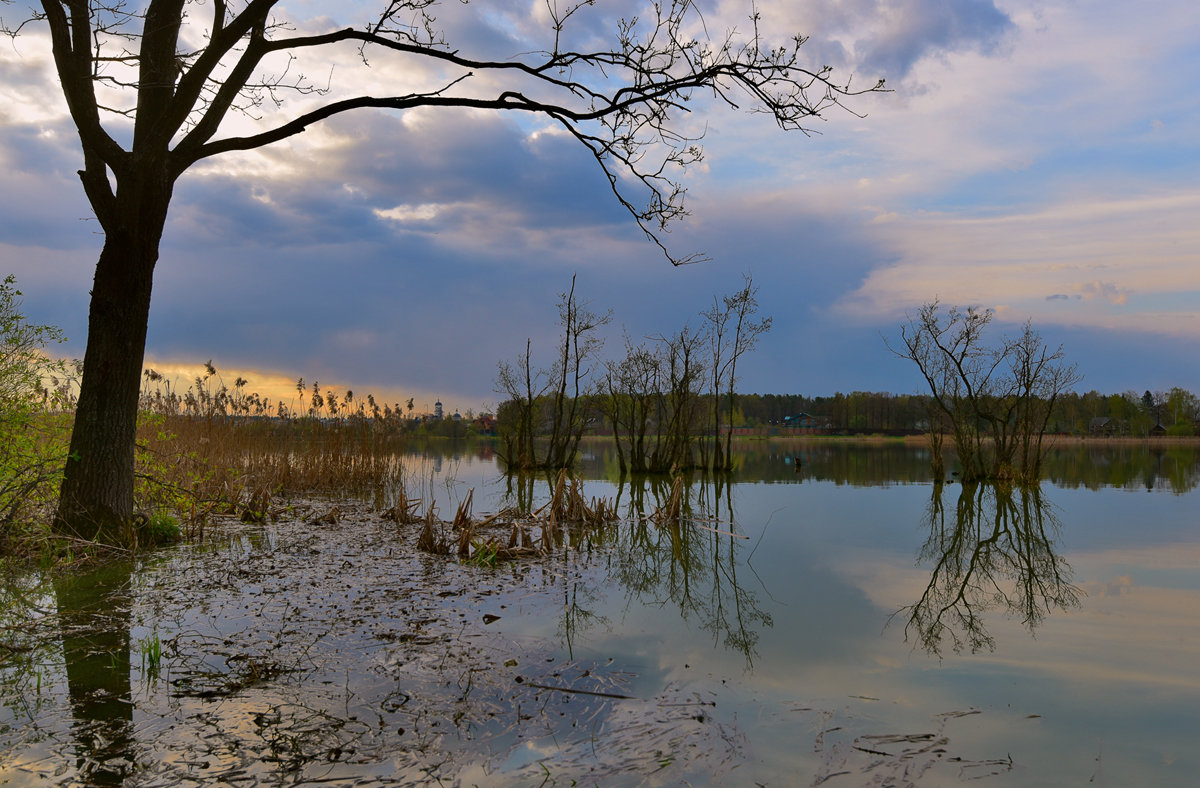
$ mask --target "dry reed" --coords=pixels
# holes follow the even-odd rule
[[[582,481],[563,470],[554,486],[550,501],[533,513],[523,512],[515,508],[507,508],[477,521],[472,518],[473,489],[459,505],[454,520],[449,522],[439,520],[431,507],[427,513],[417,543],[418,549],[435,554],[449,554],[453,547],[444,534],[455,533],[453,548],[462,559],[484,563],[545,555],[563,543],[567,529],[595,529],[619,520],[614,500],[599,498],[587,499],[583,494]],[[533,537],[534,531],[541,531],[537,538]]]
[[[677,476],[674,481],[671,493],[665,505],[659,507],[650,516],[651,521],[658,525],[671,524],[679,524],[681,517],[684,498],[684,486],[682,476]]]
[[[423,521],[423,526],[417,541],[417,549],[432,554],[444,555],[449,553],[449,547],[446,539],[444,538],[442,524],[436,516],[436,506],[431,502]]]
[[[474,490],[472,489],[458,507],[452,525],[452,529],[459,533],[458,544],[458,556],[468,558],[471,554],[471,542],[474,532],[473,525],[470,514]]]
[[[422,551],[442,555],[454,552],[468,561],[482,551],[493,560],[543,555],[562,543],[567,528],[597,528],[619,519],[614,500],[584,497],[582,480],[563,471],[558,477],[549,502],[534,514],[507,509],[476,522],[472,517],[473,489],[458,506],[453,521],[442,521],[432,500],[422,509],[423,500],[407,494],[403,438],[389,426],[391,420],[360,414],[326,419],[318,411],[306,417],[270,417],[264,400],[244,391],[241,379],[229,391],[210,364],[205,375],[181,396],[158,376],[148,372],[146,381],[160,388],[143,396],[144,419],[138,435],[144,478],[153,482],[143,495],[151,508],[170,506],[192,522],[202,524],[209,514],[219,513],[257,524],[278,517],[284,508],[275,504],[280,497],[341,496],[388,490],[391,505],[380,516],[399,525],[421,524],[416,546]],[[336,525],[341,514],[337,506],[307,521],[312,524]],[[508,532],[502,536],[482,533],[502,529]]]
[[[417,513],[422,503],[421,499],[409,498],[404,487],[400,486],[396,490],[395,504],[380,515],[385,519],[400,524],[411,524],[423,522],[423,517]]]
[[[403,445],[397,437],[377,434],[364,425],[293,421],[240,420],[223,417],[199,417],[178,415],[147,418],[139,432],[140,506],[147,508],[171,508],[195,521],[214,513],[233,514],[248,522],[262,522],[269,514],[274,497],[361,494],[383,489],[400,490],[393,517],[397,522],[412,522],[421,501],[413,501],[403,492],[405,469],[402,457]]]

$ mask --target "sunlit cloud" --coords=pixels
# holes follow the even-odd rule
[[[1189,250],[1200,250],[1200,227],[1193,220],[1200,208],[1200,193],[1189,191],[1105,200],[1075,199],[1046,207],[1037,212],[987,216],[940,214],[923,214],[876,225],[875,230],[899,258],[895,263],[872,271],[857,290],[843,298],[835,309],[847,317],[864,320],[900,316],[934,297],[948,303],[975,304],[996,308],[1003,316],[1019,322],[1029,317],[1058,324],[1116,328],[1189,335],[1200,330],[1200,300],[1178,300],[1179,294],[1200,294],[1200,270]]]
[[[0,102],[0,128],[11,123],[39,125],[56,123],[68,118],[67,106],[59,90],[50,49],[49,35],[32,28],[16,39],[0,48]]]
[[[1119,287],[1110,282],[1093,281],[1089,282],[1076,284],[1073,289],[1083,300],[1090,300],[1094,298],[1102,298],[1115,305],[1123,305],[1128,302],[1130,293],[1128,289]]]
[[[444,208],[435,204],[420,204],[418,205],[399,205],[389,209],[376,209],[372,212],[379,218],[404,224],[418,222],[428,222],[437,218]]]

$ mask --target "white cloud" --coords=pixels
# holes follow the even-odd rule
[[[1094,298],[1102,298],[1115,305],[1123,305],[1127,303],[1131,292],[1127,289],[1119,287],[1112,283],[1093,280],[1094,281],[1074,284],[1074,290],[1085,300],[1090,300]]]
[[[433,204],[420,204],[416,205],[398,205],[390,209],[376,209],[372,212],[379,218],[400,223],[427,222],[435,220],[444,210],[444,206]]]
[[[1200,248],[1200,227],[1193,218],[1200,213],[1200,191],[1183,191],[1170,194],[1150,194],[1116,200],[1072,199],[1031,212],[991,215],[922,214],[874,226],[888,247],[895,250],[899,259],[892,265],[874,270],[856,291],[843,299],[837,309],[847,317],[870,320],[898,315],[937,296],[945,302],[1005,306],[1004,312],[1016,321],[1031,315],[1038,321],[1094,327],[1123,328],[1187,335],[1200,331],[1200,299],[1182,308],[1176,303],[1178,294],[1200,293],[1200,267],[1195,264]]]
[[[20,35],[11,45],[6,41],[4,46],[0,46],[0,128],[14,122],[36,126],[60,122],[68,116],[66,104],[58,90],[48,35],[32,28]]]

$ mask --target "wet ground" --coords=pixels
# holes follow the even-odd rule
[[[227,522],[203,544],[170,550],[137,567],[112,568],[57,585],[59,617],[48,613],[43,625],[0,665],[8,711],[0,720],[0,783],[179,785],[335,784],[360,785],[493,784],[674,784],[690,775],[709,779],[734,765],[743,743],[735,727],[715,714],[715,698],[669,685],[649,694],[620,664],[564,660],[560,643],[505,636],[496,625],[507,618],[555,616],[565,590],[593,570],[586,551],[479,568],[414,549],[419,526],[388,523],[367,508],[341,504],[342,516],[335,525],[314,526],[295,518],[255,527]]]
[[[432,555],[416,549],[422,526],[385,519],[386,503],[327,502],[278,507],[278,520],[252,525],[232,519],[210,526],[203,540],[68,578],[3,577],[0,610],[0,785],[410,785],[613,786],[708,785],[937,786],[1184,785],[1200,769],[1200,689],[1194,672],[1200,650],[1200,541],[1195,528],[1196,474],[1136,474],[1136,484],[1045,486],[1044,496],[916,483],[880,449],[847,467],[882,469],[878,477],[811,478],[780,461],[786,472],[719,488],[692,487],[684,515],[672,522],[654,518],[672,497],[672,488],[632,490],[592,477],[586,495],[616,498],[620,519],[584,530],[569,529],[548,553],[477,565],[457,554]],[[451,465],[421,492],[448,513],[473,489],[480,521],[513,497],[491,462]],[[475,545],[508,543],[511,525],[476,532]],[[540,484],[523,497],[537,507],[551,496]],[[803,468],[825,472],[811,455]]]

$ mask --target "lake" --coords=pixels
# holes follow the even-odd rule
[[[925,449],[902,443],[755,441],[742,445],[739,470],[728,484],[693,482],[683,488],[680,517],[666,517],[672,483],[619,484],[604,444],[586,445],[580,472],[587,497],[614,499],[622,520],[595,529],[569,530],[546,557],[488,564],[416,552],[417,527],[387,521],[388,490],[366,500],[296,502],[267,524],[215,523],[202,540],[80,577],[39,584],[39,577],[7,578],[0,642],[0,784],[253,785],[957,785],[978,780],[995,786],[1193,785],[1200,768],[1200,457],[1187,444],[1075,443],[1052,452],[1040,491],[932,482]],[[471,493],[476,519],[511,505],[534,510],[550,498],[551,480],[506,481],[487,447],[413,454],[407,494],[435,501],[444,520]]]

